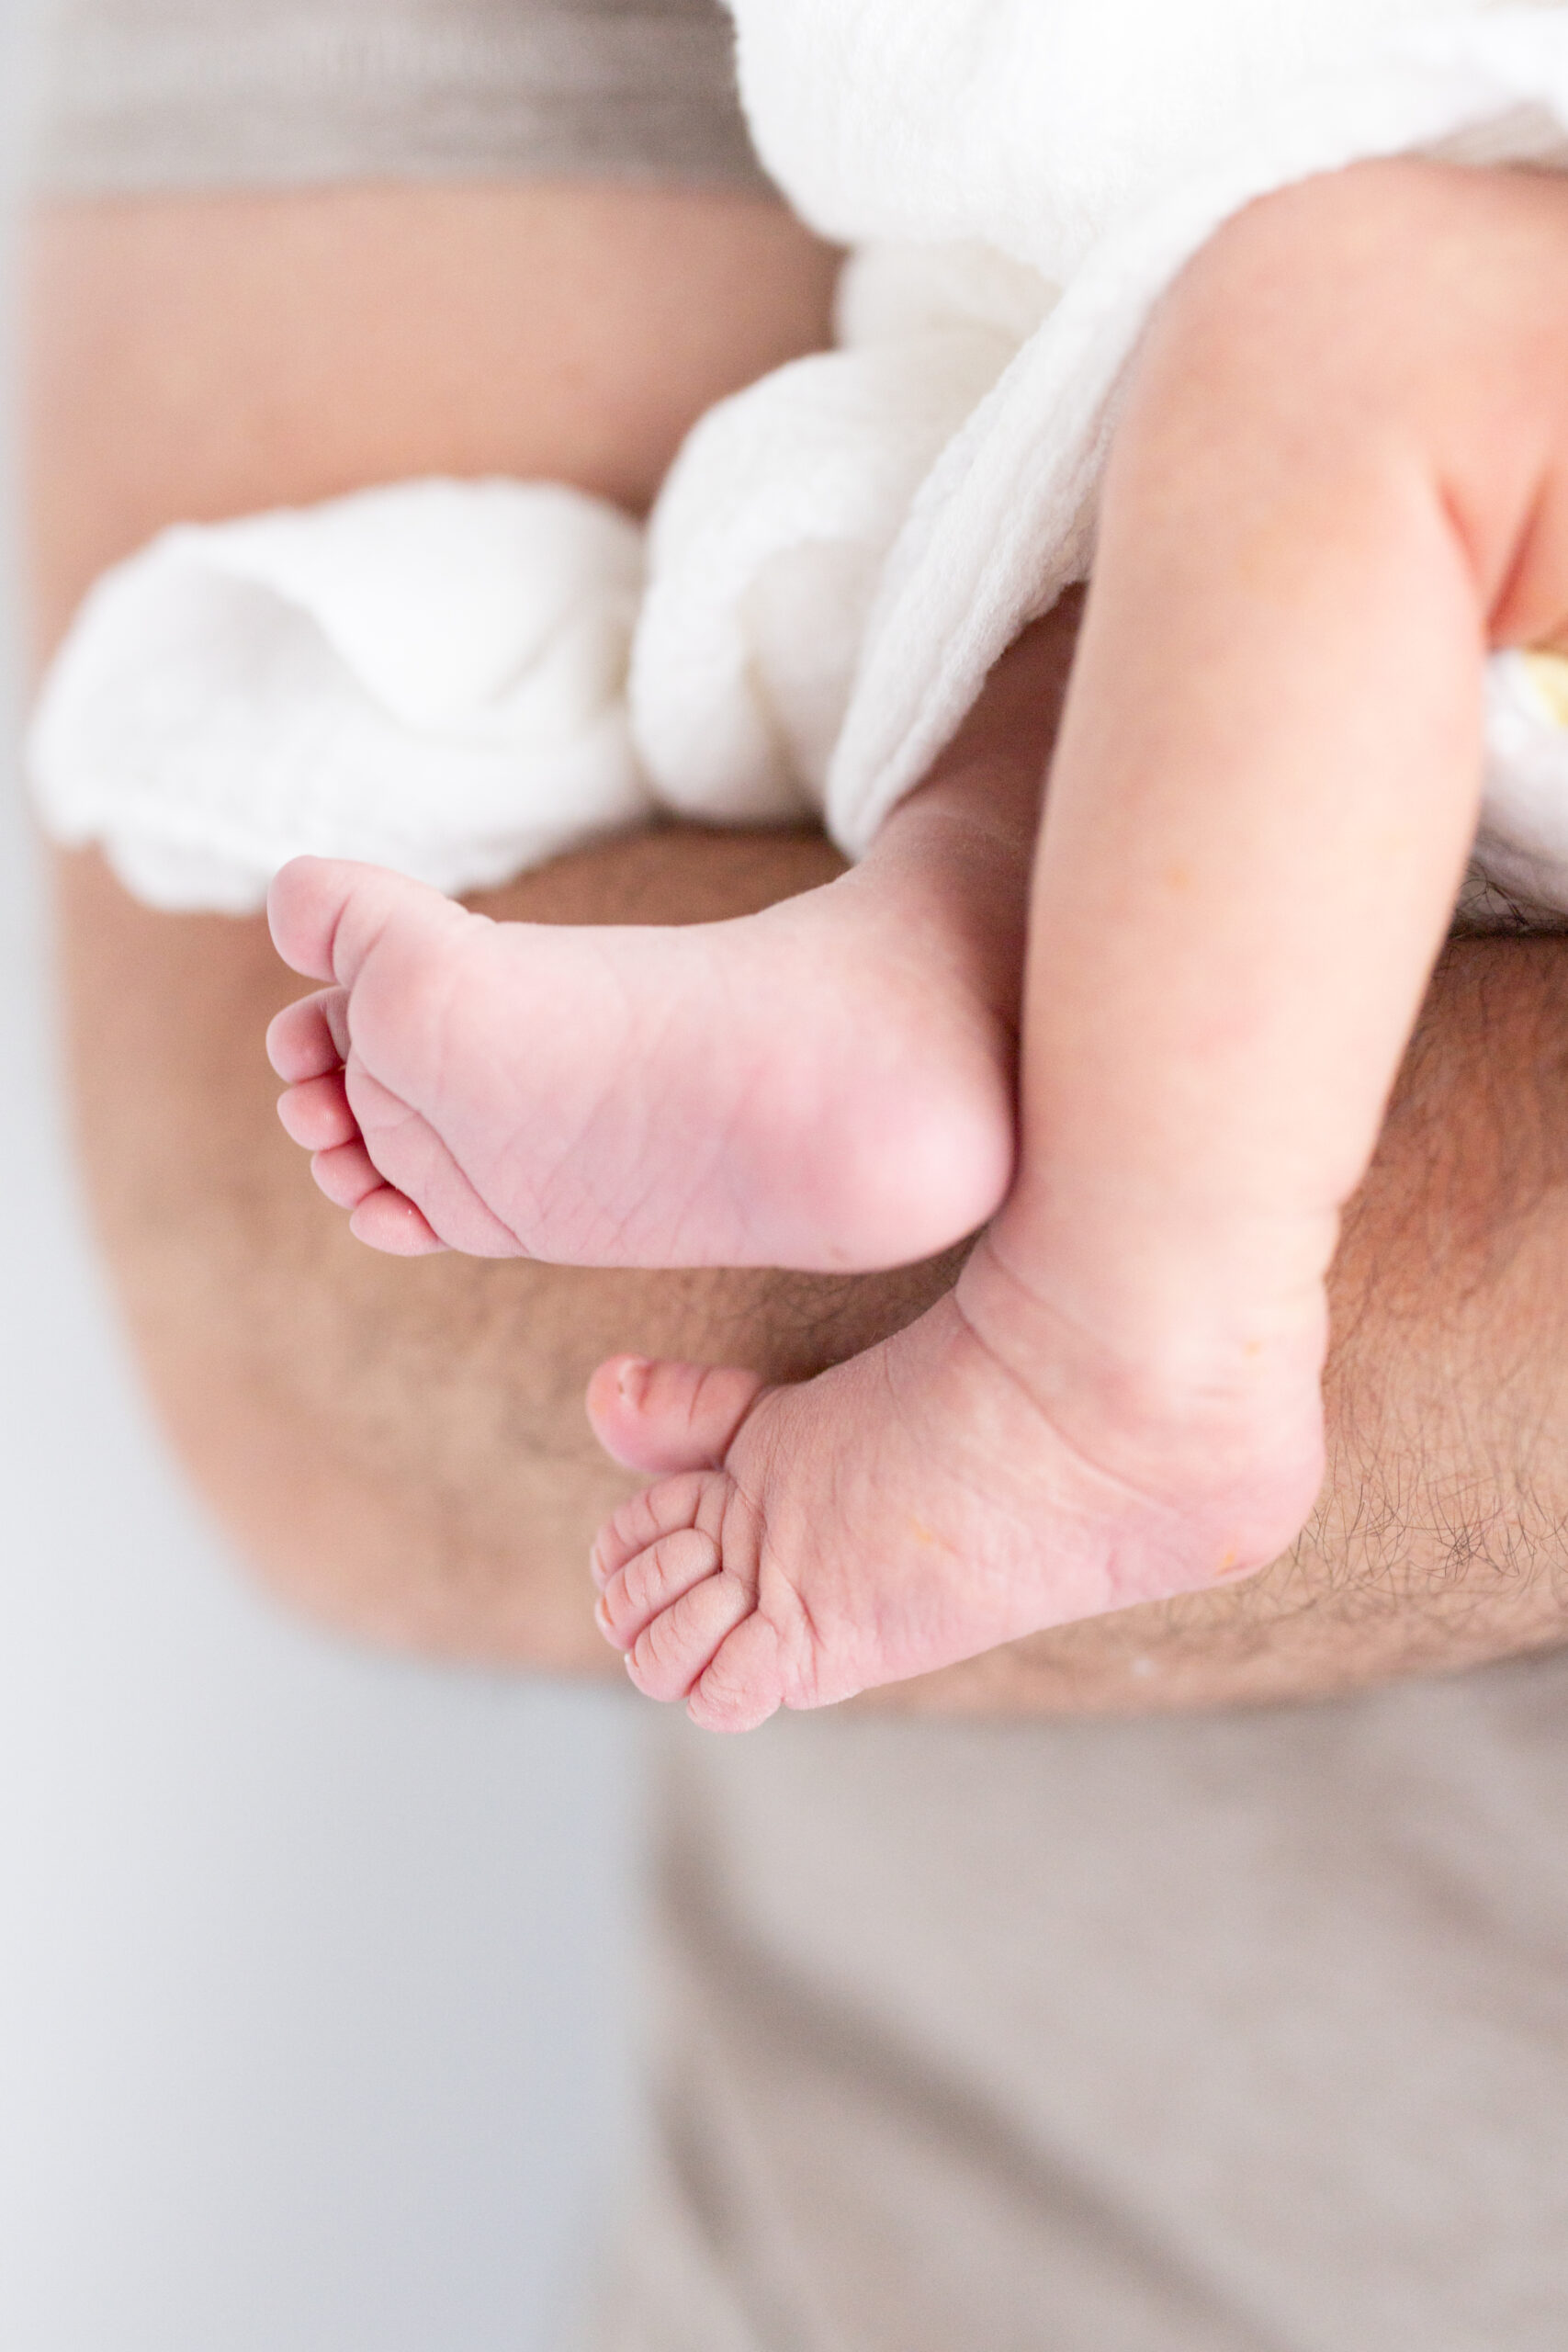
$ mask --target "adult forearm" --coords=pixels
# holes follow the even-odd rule
[[[774,1375],[806,1375],[919,1312],[952,1272],[947,1265],[848,1283],[785,1275],[592,1273],[444,1258],[412,1266],[362,1251],[310,1187],[276,1125],[259,1040],[267,1013],[290,989],[257,925],[148,915],[86,857],[63,864],[63,911],[83,1143],[103,1232],[155,1397],[193,1473],[249,1555],[303,1603],[382,1638],[492,1659],[601,1666],[582,1563],[594,1523],[626,1485],[587,1439],[580,1396],[594,1361],[615,1347],[752,1363]],[[1293,1554],[1248,1585],[1066,1629],[889,1696],[885,1703],[1054,1712],[1206,1705],[1325,1692],[1389,1675],[1454,1668],[1568,1637],[1568,1581],[1561,1572],[1568,1489],[1568,949],[1553,940],[1460,943],[1439,969],[1377,1160],[1351,1215],[1335,1280],[1336,1346],[1328,1381],[1334,1462],[1318,1515]],[[830,854],[814,838],[669,832],[592,851],[516,885],[496,910],[537,919],[692,919],[752,906],[830,871]]]
[[[47,652],[94,577],[172,521],[213,519],[279,503],[302,503],[402,476],[505,474],[567,481],[637,511],[649,503],[692,421],[707,404],[826,338],[837,258],[773,203],[726,190],[609,182],[388,185],[73,202],[47,207],[30,222],[26,245],[25,364],[33,607],[39,648]]]

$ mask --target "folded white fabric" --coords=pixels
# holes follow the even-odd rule
[[[100,840],[127,886],[158,907],[254,910],[280,864],[307,850],[389,865],[450,891],[495,884],[567,846],[645,816],[650,801],[629,741],[624,690],[626,653],[642,589],[641,533],[610,507],[556,486],[426,481],[358,494],[314,509],[169,531],[93,589],[45,684],[30,734],[30,770],[46,824],[64,842]]]
[[[254,907],[277,864],[300,849],[376,859],[452,890],[480,887],[660,806],[721,822],[762,822],[817,809],[855,854],[955,729],[1004,645],[1089,565],[1095,495],[1122,379],[1153,301],[1216,226],[1258,194],[1357,158],[1411,150],[1484,162],[1568,159],[1568,6],[1470,0],[734,0],[744,99],[765,161],[808,220],[858,249],[843,277],[837,350],[785,368],[703,419],[668,479],[644,547],[637,526],[602,503],[548,485],[423,483],[368,492],[314,510],[169,533],[98,584],[45,684],[31,739],[31,770],[45,823],[63,840],[102,839],[127,883],[161,906]],[[1568,735],[1528,670],[1503,662],[1491,674],[1487,812],[1479,846],[1493,895],[1568,910]]]

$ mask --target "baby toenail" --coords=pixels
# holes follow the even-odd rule
[[[637,1357],[626,1359],[620,1368],[616,1382],[621,1399],[634,1409],[640,1411],[644,1404],[652,1366],[650,1360]]]

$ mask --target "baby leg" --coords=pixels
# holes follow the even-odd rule
[[[1043,766],[1076,616],[1064,611],[1014,649],[935,776],[895,815],[863,864],[831,884],[746,920],[683,928],[587,930],[488,922],[419,886],[369,869],[302,859],[280,875],[270,901],[276,943],[294,968],[333,985],[281,1014],[269,1036],[287,1128],[313,1155],[317,1181],[367,1243],[411,1254],[447,1244],[477,1254],[527,1254],[566,1263],[873,1268],[929,1256],[980,1225],[1004,1195],[1012,1167],[1017,1010],[1029,870]]]
[[[613,1521],[596,1552],[602,1622],[641,1688],[723,1729],[943,1665],[1035,1629],[1256,1570],[1298,1532],[1320,1481],[1325,1271],[1456,894],[1479,799],[1481,663],[1488,635],[1549,635],[1568,610],[1568,320],[1553,291],[1568,264],[1568,191],[1561,183],[1410,166],[1351,173],[1258,207],[1202,257],[1150,335],[1109,472],[1097,570],[1051,784],[1032,910],[1020,1178],[949,1301],[873,1353],[793,1391],[679,1366],[607,1365],[590,1397],[600,1436],[624,1461],[667,1476]]]

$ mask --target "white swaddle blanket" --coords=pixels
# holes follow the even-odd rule
[[[415,482],[296,512],[169,532],[94,589],[44,685],[30,738],[30,769],[44,823],[64,842],[101,841],[128,885],[162,907],[255,908],[276,865],[299,850],[375,859],[454,891],[484,886],[659,807],[727,824],[820,813],[854,855],[952,735],[1010,638],[1089,568],[1095,499],[1120,383],[1153,302],[1213,230],[1258,194],[1362,157],[1414,151],[1476,163],[1568,162],[1568,0],[734,0],[743,98],[762,158],[807,220],[855,249],[840,286],[837,349],[785,367],[702,419],[676,462],[645,534],[605,504],[547,484]],[[1525,656],[1490,664],[1487,792],[1477,858],[1494,894],[1568,913],[1568,728]]]

